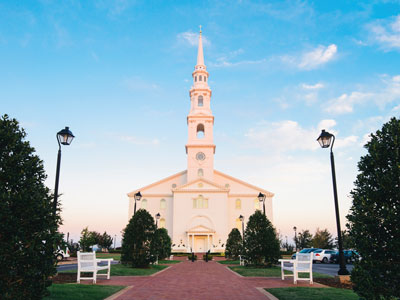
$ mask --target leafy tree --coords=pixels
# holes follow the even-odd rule
[[[298,233],[297,238],[297,248],[300,249],[308,248],[312,247],[313,236],[312,235],[309,230],[303,230],[303,231]]]
[[[343,248],[346,249],[354,249],[355,247],[352,237],[349,232],[350,231],[344,230],[342,230],[342,240]],[[338,244],[338,240],[339,239],[335,238],[335,244],[337,248],[339,247]]]
[[[171,239],[166,228],[157,228],[155,232],[152,239],[151,244],[151,252],[158,257],[159,260],[164,259],[170,256],[171,252],[171,243],[172,245]]]
[[[356,262],[350,278],[354,284],[354,289],[359,295],[368,299],[395,299],[400,297],[399,285],[400,281],[400,163],[400,119],[393,118],[383,125],[382,129],[371,135],[370,141],[364,146],[369,152],[359,160],[358,167],[359,173],[355,182],[355,187],[351,193],[353,201],[350,213],[347,217],[349,222],[348,227],[355,246],[361,257],[360,261]]]
[[[225,256],[228,258],[234,259],[238,259],[239,255],[243,254],[243,241],[242,236],[240,232],[237,228],[233,228],[229,234],[226,244],[225,252]]]
[[[80,246],[83,251],[90,251],[92,246],[98,244],[100,235],[97,232],[88,230],[88,226],[81,231],[81,237],[79,242]]]
[[[329,249],[333,248],[334,245],[332,236],[327,229],[321,230],[318,227],[317,230],[312,239],[312,246],[315,248]]]
[[[113,241],[112,237],[105,232],[101,235],[99,235],[98,239],[98,243],[97,243],[102,249],[106,249],[109,250],[112,245]]]
[[[155,230],[154,218],[144,209],[139,209],[136,213],[130,220],[123,232],[121,262],[132,267],[147,267],[150,263],[155,261],[156,258],[151,250],[151,243]]]
[[[245,254],[250,264],[260,265],[264,264],[270,266],[277,262],[280,257],[280,246],[275,229],[265,215],[258,210],[254,214],[250,216],[245,232]]]
[[[54,250],[53,246],[59,237],[56,233],[60,220],[59,216],[53,212],[53,198],[45,184],[46,175],[44,170],[43,163],[25,138],[26,134],[24,130],[20,128],[17,120],[11,119],[6,115],[0,117],[0,262],[0,299],[40,299],[47,293],[47,287],[52,284],[48,278],[56,273]]]

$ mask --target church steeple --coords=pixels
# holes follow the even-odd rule
[[[189,182],[198,178],[203,177],[209,180],[213,180],[214,171],[213,166],[215,147],[213,140],[213,131],[214,117],[212,113],[210,104],[212,92],[208,85],[209,74],[204,63],[204,58],[202,40],[202,32],[200,27],[197,63],[192,74],[193,80],[193,85],[190,91],[191,108],[187,118],[188,124],[188,142],[186,145],[186,152],[188,156],[188,160],[187,179]]]
[[[202,35],[201,24],[200,27],[199,39],[198,50],[197,63],[196,67],[199,66],[204,66],[205,68],[204,61],[203,49],[202,40]]]

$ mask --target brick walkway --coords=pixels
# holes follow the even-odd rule
[[[255,300],[260,299],[267,300],[267,297],[255,288],[260,287],[266,288],[273,287],[284,287],[295,286],[292,278],[284,281],[278,278],[242,277],[237,275],[219,263],[199,261],[193,263],[188,260],[172,266],[166,270],[159,273],[154,276],[142,276],[138,277],[122,276],[112,276],[110,280],[98,279],[96,284],[105,285],[124,285],[133,287],[118,297],[117,300],[134,300],[138,299],[145,300],[157,299],[170,300],[207,300],[212,299],[223,300],[227,299],[232,300],[244,300],[248,299]],[[304,282],[299,282],[298,286],[310,286]],[[314,282],[314,287],[322,286]]]

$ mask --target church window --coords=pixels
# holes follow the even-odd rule
[[[242,223],[238,217],[236,220],[236,227],[240,232],[242,228]]]
[[[231,186],[228,184],[229,183],[225,184],[225,188],[229,188]]]
[[[241,209],[241,200],[240,199],[236,199],[235,204],[235,208],[237,209]]]
[[[201,107],[203,106],[203,96],[200,95],[198,98],[198,106]]]
[[[254,201],[254,208],[257,210],[261,209],[260,208],[260,202],[258,198],[255,198]]]
[[[141,202],[141,208],[143,209],[147,209],[147,199],[143,199]]]
[[[165,228],[166,226],[166,220],[163,218],[161,218],[159,224],[159,228]]]
[[[204,174],[203,169],[198,169],[198,176],[200,177],[204,176]]]
[[[204,77],[204,82],[208,81],[207,80],[207,77],[205,75]]]
[[[197,76],[195,76],[195,82],[197,82]]]
[[[197,138],[199,138],[199,139],[204,137],[205,133],[204,126],[203,124],[198,124],[197,127]]]
[[[195,199],[193,199],[193,208],[202,209],[207,209],[208,207],[208,199],[206,199],[201,195],[200,195]]]
[[[172,184],[172,188],[176,188],[178,186],[175,184],[176,183]]]
[[[160,209],[166,209],[166,200],[165,199],[161,199],[160,202]]]
[[[199,76],[199,81],[202,81],[202,75]]]

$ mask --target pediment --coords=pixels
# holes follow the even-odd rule
[[[173,189],[173,192],[177,192],[186,191],[184,192],[191,191],[209,191],[207,192],[218,191],[227,192],[230,190],[229,189],[219,185],[218,184],[203,178],[200,178]]]
[[[211,233],[216,232],[210,228],[207,227],[203,225],[199,225],[194,227],[193,227],[188,230],[188,233]]]

